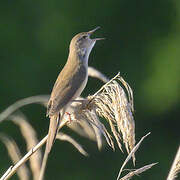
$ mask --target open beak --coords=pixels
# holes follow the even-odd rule
[[[94,32],[100,28],[100,26],[99,26],[94,29],[88,32],[89,36],[94,33]],[[96,41],[97,40],[104,40],[106,38],[96,38],[92,39]]]
[[[105,40],[105,38],[94,38],[93,40],[97,41],[98,40]]]
[[[100,28],[100,26],[99,26],[94,29],[88,32],[89,36],[90,35]]]

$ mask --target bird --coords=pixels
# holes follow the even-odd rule
[[[60,72],[54,85],[48,102],[47,109],[47,115],[50,119],[50,121],[47,141],[46,146],[48,154],[50,152],[54,142],[57,134],[60,121],[63,117],[68,107],[72,102],[74,100],[78,97],[80,96],[86,85],[88,80],[88,61],[90,53],[94,46],[97,40],[101,40],[105,38],[97,38],[91,39],[91,37],[90,37],[96,30],[100,28],[101,27],[96,27],[96,28],[87,32],[83,32],[79,33],[73,37],[70,43],[69,49],[69,53],[67,61],[61,72]]]

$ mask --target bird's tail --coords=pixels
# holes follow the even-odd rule
[[[46,148],[48,153],[50,152],[53,144],[55,140],[57,134],[60,121],[60,113],[57,115],[53,115],[55,116],[50,117],[50,122],[48,136],[47,142],[46,144]]]

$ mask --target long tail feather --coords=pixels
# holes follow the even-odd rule
[[[60,112],[58,116],[56,115],[51,117],[50,119],[50,123],[49,128],[48,137],[46,145],[47,150],[48,154],[51,150],[51,149],[56,137],[56,133],[57,135],[60,119]]]

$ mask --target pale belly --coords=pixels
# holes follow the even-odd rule
[[[88,72],[85,79],[79,88],[76,92],[72,99],[73,100],[74,100],[81,95],[82,92],[86,86],[88,79]]]

